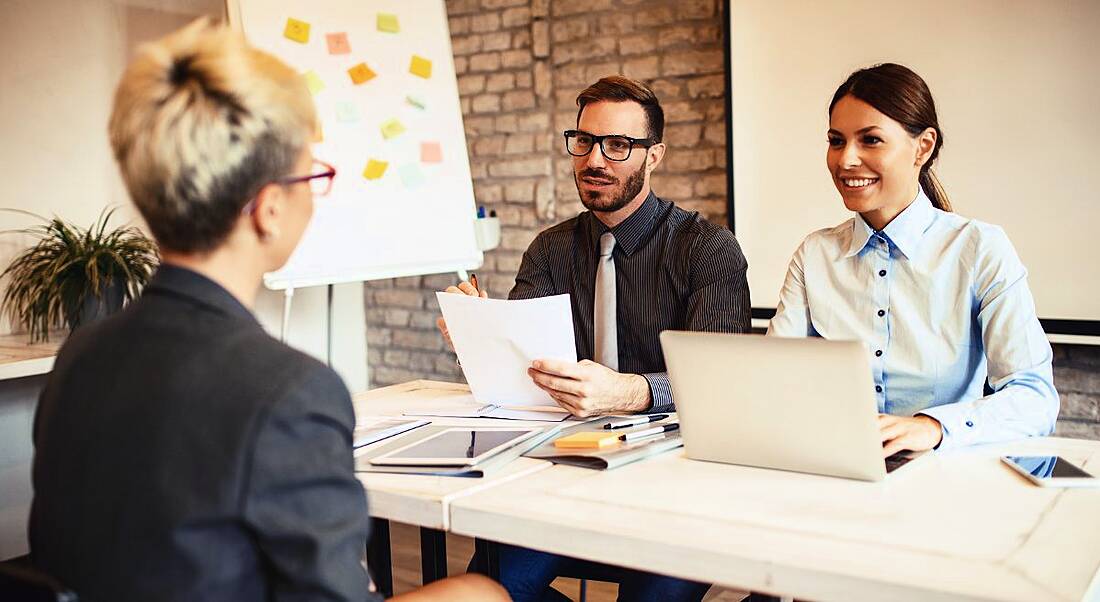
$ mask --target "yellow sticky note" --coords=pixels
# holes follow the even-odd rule
[[[377,75],[364,63],[360,63],[347,70],[352,82],[356,85],[360,85],[374,78]]]
[[[363,177],[368,180],[373,180],[380,179],[384,174],[388,166],[388,162],[370,159],[367,164],[363,172]]]
[[[554,447],[563,448],[581,449],[588,448],[601,448],[613,445],[619,443],[619,433],[606,432],[584,432],[576,433],[558,438],[554,442]]]
[[[393,14],[383,13],[378,13],[377,18],[377,29],[380,31],[390,33],[400,33],[400,28],[399,22],[397,16]]]
[[[390,119],[382,124],[381,131],[384,138],[388,140],[401,134],[406,131],[404,126],[396,119]]]
[[[296,42],[304,44],[308,43],[310,32],[310,24],[306,22],[292,18],[288,18],[284,30],[284,37]]]
[[[410,63],[409,72],[420,77],[427,79],[431,77],[432,67],[431,61],[417,55],[413,55]]]
[[[304,76],[306,80],[307,86],[311,94],[315,95],[325,88],[325,84],[324,83],[316,72],[311,70],[305,73]]]

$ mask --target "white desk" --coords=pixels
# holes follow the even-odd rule
[[[358,477],[369,492],[370,511],[372,516],[428,528],[445,530],[449,528],[450,504],[463,497],[550,467],[550,462],[525,458],[519,458],[497,472],[482,478],[463,478],[377,473],[358,473]],[[401,416],[403,412],[442,407],[460,397],[469,395],[468,385],[422,380],[377,389],[355,396],[354,403],[357,416],[374,415]],[[426,418],[435,424],[454,425],[486,425],[486,419]],[[508,421],[509,426],[545,426],[551,423]],[[501,420],[489,420],[491,424],[501,425]]]
[[[0,380],[5,380],[45,374],[51,371],[57,352],[67,333],[63,332],[51,332],[51,342],[30,344],[28,334],[6,335],[0,336]]]
[[[686,460],[680,450],[604,473],[560,465],[452,502],[452,532],[733,587],[818,601],[837,600],[1100,600],[1100,490],[1045,489],[1033,486],[999,463],[998,455],[1009,453],[1058,453],[1100,474],[1100,442],[1059,439],[1036,439],[933,456],[879,484]]]
[[[457,500],[528,476],[551,467],[549,462],[520,457],[498,471],[482,478],[468,478],[376,473],[356,473],[368,492],[370,514],[375,518],[370,555],[375,578],[383,591],[392,592],[388,530],[388,519],[421,527],[422,572],[424,584],[446,576],[446,549],[444,532],[450,529],[450,507]],[[438,409],[458,403],[459,399],[469,395],[468,385],[422,380],[373,390],[354,396],[356,416],[398,416],[407,411]],[[425,418],[434,424],[455,425],[501,424],[500,420],[448,418]],[[507,425],[522,426],[528,425],[545,426],[551,423],[507,421]]]

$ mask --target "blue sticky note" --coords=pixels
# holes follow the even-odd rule
[[[409,189],[413,189],[418,188],[426,183],[426,179],[418,164],[407,164],[399,169],[398,173],[404,186]]]
[[[351,102],[340,102],[336,104],[336,116],[338,121],[344,123],[350,123],[359,121],[359,112],[357,106]]]

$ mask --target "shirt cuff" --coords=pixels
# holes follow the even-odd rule
[[[650,373],[641,375],[648,381],[651,397],[651,405],[642,413],[669,413],[675,411],[670,382],[667,372],[661,372],[657,373]]]
[[[965,402],[961,403],[952,403],[926,408],[916,415],[925,415],[935,419],[940,423],[942,432],[942,439],[936,450],[945,450],[967,446],[978,440],[979,436],[979,430],[973,404]]]

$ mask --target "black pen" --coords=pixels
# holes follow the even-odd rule
[[[661,434],[679,429],[679,423],[670,423],[639,431],[624,434],[619,436],[619,440],[626,442],[628,442],[642,438]]]
[[[616,421],[612,421],[602,427],[605,429],[617,429],[640,425],[665,419],[670,415],[666,414],[654,414],[652,415],[640,416]]]

